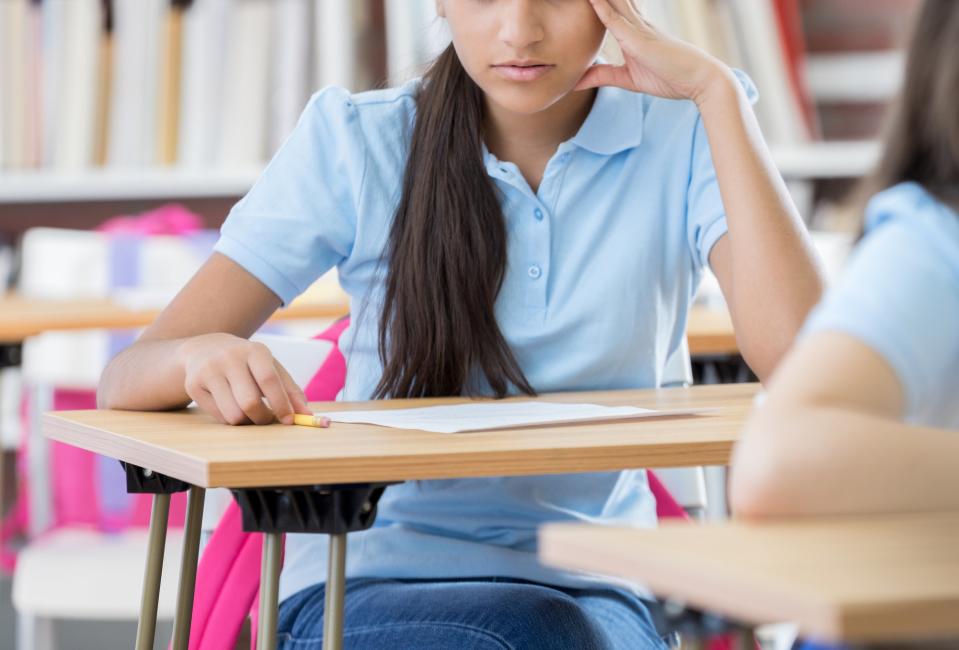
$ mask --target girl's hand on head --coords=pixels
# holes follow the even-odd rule
[[[649,23],[633,7],[630,0],[589,0],[595,12],[613,37],[617,40],[624,57],[624,65],[598,64],[590,67],[576,85],[575,91],[601,86],[614,86],[671,99],[690,99],[699,104],[714,80],[728,78],[728,69],[718,59],[691,45],[661,32]]]
[[[286,424],[292,424],[294,413],[310,414],[305,395],[286,370],[274,359],[266,345],[225,333],[212,333],[189,338],[180,346],[179,355],[184,372],[184,387],[189,397],[221,423],[236,425],[245,424],[268,424],[278,420]]]

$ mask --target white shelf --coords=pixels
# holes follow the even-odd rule
[[[49,203],[95,201],[187,199],[200,198],[241,197],[250,189],[260,173],[259,169],[208,172],[178,169],[127,171],[100,170],[74,173],[41,171],[0,173],[0,204]],[[772,147],[774,160],[781,173],[788,179],[847,178],[859,177],[870,171],[878,158],[879,144],[874,142],[826,142],[804,145]]]
[[[805,179],[856,178],[869,173],[877,163],[881,148],[879,143],[874,141],[838,141],[834,142],[817,142],[803,145],[771,146],[774,161],[781,174],[788,180]]]
[[[840,103],[883,102],[892,98],[899,91],[902,81],[906,55],[900,50],[881,51],[810,55],[806,62],[806,80],[811,93],[818,101],[828,103]]]
[[[73,202],[80,201],[150,200],[231,197],[240,197],[248,191],[260,173],[261,169],[243,169],[214,172],[171,168],[167,169],[132,171],[101,170],[70,172],[37,171],[19,172],[0,172],[0,204]]]

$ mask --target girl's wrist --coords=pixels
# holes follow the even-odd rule
[[[222,336],[218,333],[209,333],[185,337],[179,340],[175,346],[173,356],[180,371],[185,373],[190,362],[197,354],[204,345],[208,345],[210,341],[213,337]]]
[[[731,69],[720,63],[716,63],[707,75],[699,91],[692,98],[701,112],[704,113],[713,106],[722,105],[727,105],[732,102],[737,104],[740,87]]]

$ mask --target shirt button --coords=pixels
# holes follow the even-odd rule
[[[528,268],[528,274],[531,279],[537,279],[541,276],[542,272],[539,266],[533,265]]]
[[[560,162],[564,163],[568,161],[570,157],[570,155],[568,152],[564,153],[560,156]]]
[[[544,215],[543,214],[542,210],[538,208],[537,207],[534,211],[534,216],[536,220],[542,220]]]

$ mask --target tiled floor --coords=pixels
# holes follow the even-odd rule
[[[133,622],[71,621],[58,623],[55,632],[60,641],[56,650],[125,650],[134,646],[137,625]],[[7,577],[0,577],[0,650],[15,650],[15,615],[11,602],[11,580]],[[173,624],[158,622],[157,647],[165,647],[165,640],[169,638]]]
[[[11,580],[7,577],[0,576],[0,650],[14,650],[15,646],[15,615],[10,600]]]

